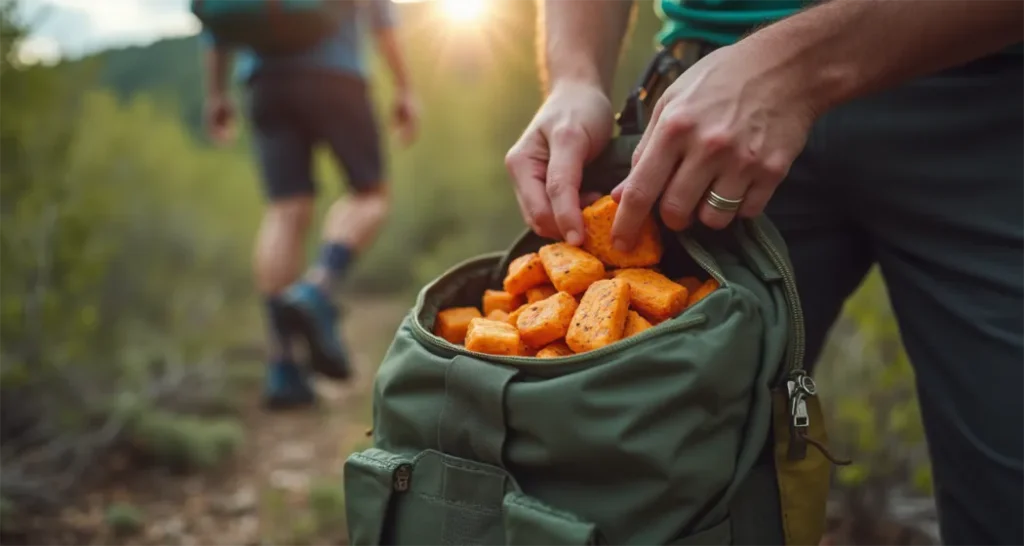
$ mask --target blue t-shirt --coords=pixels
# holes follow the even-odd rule
[[[368,72],[361,45],[365,37],[363,32],[367,25],[374,30],[392,28],[396,22],[395,10],[391,0],[344,0],[345,12],[338,29],[334,34],[313,49],[299,54],[267,56],[261,56],[247,49],[237,50],[234,68],[234,77],[240,81],[246,81],[262,67],[303,66],[339,71],[365,78]],[[202,38],[206,44],[213,45],[216,41],[212,35],[204,30]]]

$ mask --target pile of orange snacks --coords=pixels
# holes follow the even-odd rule
[[[464,345],[467,350],[494,355],[556,358],[598,349],[634,335],[675,316],[719,287],[714,278],[701,282],[696,276],[671,280],[653,268],[661,261],[663,249],[659,231],[652,216],[645,221],[638,244],[628,253],[617,251],[612,244],[611,227],[618,205],[608,195],[583,210],[585,238],[582,248],[559,242],[544,246],[537,252],[518,257],[509,264],[502,290],[485,290],[480,307],[455,307],[441,310],[435,319],[434,333],[452,343]]]

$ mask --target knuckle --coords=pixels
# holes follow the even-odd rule
[[[622,201],[624,205],[628,207],[635,206],[648,206],[654,201],[655,196],[653,192],[641,185],[637,184],[629,184],[624,190],[622,194]]]
[[[789,174],[790,162],[780,157],[772,157],[762,162],[761,169],[764,173],[766,177],[770,178],[774,183],[783,179]]]
[[[735,150],[736,143],[734,135],[728,129],[710,129],[699,136],[699,145],[707,151],[707,153],[712,154]]]
[[[695,129],[696,125],[694,118],[684,111],[672,113],[665,122],[665,129],[669,137],[677,138],[689,135]]]
[[[663,199],[660,208],[660,212],[663,222],[670,228],[674,230],[679,230],[685,227],[685,221],[686,213],[683,205],[678,200],[672,199]]]
[[[551,134],[552,141],[561,144],[573,143],[585,138],[584,131],[579,126],[568,124],[559,124],[552,129]]]

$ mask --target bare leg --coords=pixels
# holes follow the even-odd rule
[[[289,357],[290,349],[284,336],[284,329],[280,321],[280,313],[276,306],[276,297],[290,284],[300,276],[305,260],[304,243],[310,227],[313,210],[313,197],[308,195],[289,198],[272,203],[267,210],[258,233],[254,253],[254,272],[258,291],[268,300],[270,327],[269,345],[272,361]]]
[[[325,252],[329,252],[333,248],[342,248],[354,254],[361,252],[375,240],[380,228],[387,216],[390,206],[389,196],[385,184],[378,184],[374,190],[366,191],[339,199],[330,208],[324,221],[322,235]],[[322,259],[313,265],[306,278],[325,292],[331,293],[347,268],[348,263],[331,263],[331,259]]]

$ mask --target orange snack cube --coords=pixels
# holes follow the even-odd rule
[[[585,232],[583,247],[606,265],[620,267],[642,267],[656,265],[662,260],[663,246],[660,233],[653,216],[649,214],[642,224],[635,247],[631,251],[623,252],[614,248],[612,237],[612,226],[619,205],[609,196],[605,196],[582,210]]]
[[[537,253],[528,253],[511,261],[508,267],[508,271],[503,283],[504,290],[513,295],[522,295],[530,288],[540,285],[549,283],[548,277],[540,258]]]
[[[551,284],[546,284],[532,288],[531,288],[526,291],[526,297],[527,303],[533,303],[545,299],[558,292]]]
[[[507,313],[511,312],[523,304],[523,300],[522,296],[513,295],[505,291],[487,289],[484,293],[482,303],[483,314],[488,315],[495,310],[501,310]]]
[[[604,265],[597,258],[583,250],[562,242],[546,245],[539,250],[539,255],[548,277],[556,290],[574,295],[584,292],[593,282],[603,279],[605,275]]]
[[[699,289],[694,292],[688,299],[687,306],[691,306],[698,302],[712,292],[720,287],[720,286],[717,280],[713,278],[710,278],[704,282]]]
[[[564,341],[556,341],[544,347],[536,353],[536,358],[556,358],[570,356],[574,354],[570,348],[566,345]]]
[[[619,279],[602,279],[592,284],[587,290],[575,313],[566,336],[566,343],[574,352],[579,353],[603,347],[622,339],[628,312],[630,297],[630,286],[626,281]]]
[[[523,342],[520,337],[520,342],[519,351],[517,356],[522,356],[531,357],[537,355],[537,350],[530,347]]]
[[[518,316],[516,324],[522,339],[527,346],[537,348],[542,347],[565,336],[578,305],[574,297],[566,292],[559,292],[546,299],[527,305],[526,309]]]
[[[635,311],[629,309],[626,322],[624,329],[623,338],[626,338],[641,332],[652,327],[652,324]]]
[[[529,306],[524,304],[508,315],[507,322],[512,325],[516,326],[519,315]]]
[[[507,323],[480,318],[471,319],[466,336],[466,350],[493,355],[515,356],[519,354],[521,342],[519,334],[515,327]]]
[[[499,309],[495,309],[488,313],[486,317],[489,320],[494,320],[508,323],[509,313],[503,310]]]
[[[473,319],[483,317],[478,309],[474,307],[457,307],[442,310],[437,314],[434,325],[434,334],[439,336],[454,344],[462,344],[466,338],[468,327]]]
[[[699,289],[703,283],[696,277],[692,276],[688,276],[677,279],[675,282],[683,286],[687,289],[688,294],[692,294],[691,295]]]
[[[630,286],[630,307],[647,317],[658,322],[677,316],[686,306],[688,295],[687,289],[681,285],[674,282],[660,273],[647,269],[631,268],[617,271],[616,278],[628,282]]]

